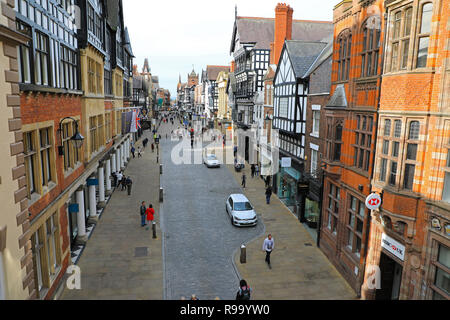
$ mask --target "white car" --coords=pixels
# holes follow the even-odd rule
[[[228,197],[226,204],[226,211],[230,217],[232,225],[237,226],[255,226],[257,223],[257,217],[256,213],[253,208],[253,207],[245,195],[241,194],[233,194]]]
[[[206,154],[204,157],[203,161],[205,165],[209,168],[216,167],[220,167],[220,163],[217,158],[216,155],[212,154]]]

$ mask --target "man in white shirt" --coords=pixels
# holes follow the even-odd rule
[[[123,176],[122,172],[120,170],[117,174],[118,187],[119,186],[120,186]]]
[[[267,238],[264,240],[262,250],[266,252],[266,256],[265,260],[268,264],[269,268],[271,269],[270,259],[270,255],[271,253],[274,248],[274,239],[273,239],[271,234],[269,234]]]

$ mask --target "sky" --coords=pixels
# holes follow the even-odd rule
[[[141,72],[144,60],[148,58],[152,74],[159,76],[160,86],[170,90],[172,99],[176,97],[176,88],[180,73],[182,82],[187,82],[187,74],[191,72],[194,64],[194,70],[198,74],[209,65],[229,65],[233,58],[229,52],[235,16],[235,5],[237,5],[238,16],[245,16],[274,18],[276,5],[280,2],[286,3],[294,9],[293,18],[297,19],[331,21],[334,7],[340,0],[285,0],[279,1],[267,0],[123,0],[124,22],[129,32],[133,52],[135,56],[134,61]]]

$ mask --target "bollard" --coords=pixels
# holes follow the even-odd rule
[[[160,188],[159,199],[160,202],[163,202],[163,188]]]
[[[156,239],[157,238],[156,233],[156,224],[153,220],[152,225],[153,239]]]
[[[245,264],[246,262],[246,247],[243,243],[241,246],[240,262],[241,264]]]
[[[163,166],[164,165],[160,164],[160,174],[163,174]]]

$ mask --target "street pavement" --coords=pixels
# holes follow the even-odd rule
[[[246,164],[245,170],[247,177],[246,188],[244,193],[254,206],[257,213],[261,215],[266,229],[266,233],[246,245],[247,260],[245,264],[241,264],[239,252],[235,254],[234,259],[240,274],[253,289],[252,299],[265,300],[339,300],[356,299],[356,294],[316,245],[313,239],[306,229],[281,201],[273,194],[270,204],[266,205],[265,194],[265,183],[260,177],[251,178],[250,165]],[[271,270],[265,262],[265,253],[262,249],[263,241],[270,232],[275,240],[274,249],[271,255]],[[236,181],[241,181],[243,174],[234,172],[233,165],[228,165],[228,169],[232,172]]]
[[[265,205],[264,182],[259,178],[251,178],[248,164],[245,170],[247,174],[247,188],[243,191],[240,186],[242,173],[235,173],[233,165],[224,165],[218,169],[208,169],[202,164],[178,164],[172,152],[180,146],[179,141],[170,140],[170,132],[180,125],[162,124],[158,133],[162,136],[160,146],[163,175],[159,176],[159,166],[156,162],[157,150],[153,154],[149,145],[140,159],[131,159],[125,173],[131,176],[134,183],[131,197],[124,191],[114,192],[83,253],[78,264],[81,269],[82,290],[64,290],[61,299],[161,299],[178,300],[184,297],[188,300],[193,293],[201,300],[234,300],[241,276],[253,289],[252,299],[271,300],[355,299],[355,293],[319,249],[306,229],[277,197],[272,195],[271,205]],[[241,228],[233,227],[225,210],[225,199],[232,193],[244,193],[253,205],[258,214],[259,221],[257,227]],[[143,200],[154,205],[156,211],[157,231],[158,238],[153,240],[151,230],[140,227],[139,205]],[[268,232],[272,233],[275,240],[275,249],[271,256],[272,270],[264,263],[265,254],[262,250],[262,243]],[[239,247],[246,243],[247,263],[242,265],[239,260]],[[164,202],[159,204],[160,178],[164,193]],[[152,140],[150,132],[146,131],[140,141],[147,136]]]
[[[60,299],[73,300],[83,299],[90,300],[144,300],[163,299],[162,237],[159,228],[157,228],[157,239],[152,239],[152,230],[141,227],[139,210],[141,202],[152,203],[156,211],[156,220],[159,224],[159,187],[160,183],[159,166],[156,162],[156,153],[151,153],[151,149],[148,145],[141,158],[131,158],[124,175],[131,176],[133,183],[131,196],[127,196],[127,191],[115,191],[111,197],[79,260],[78,265],[81,270],[81,290],[69,290],[65,287]],[[150,132],[147,130],[135,146],[141,145],[141,141],[147,136],[152,141]]]
[[[176,149],[180,142],[165,138],[165,133],[177,127],[165,124],[161,126],[162,144],[162,160],[164,165],[161,183],[164,190],[163,218],[162,227],[165,235],[164,244],[165,283],[166,299],[178,300],[182,297],[190,298],[193,293],[201,300],[211,300],[215,298],[233,300],[238,289],[240,280],[234,268],[232,258],[234,250],[243,243],[261,234],[263,230],[263,224],[248,228],[233,227],[225,209],[225,202],[228,196],[233,193],[241,193],[240,187],[226,167],[208,169],[204,164],[183,164],[177,165],[177,159],[172,160],[172,150]],[[191,150],[189,141],[186,146],[189,154]]]

